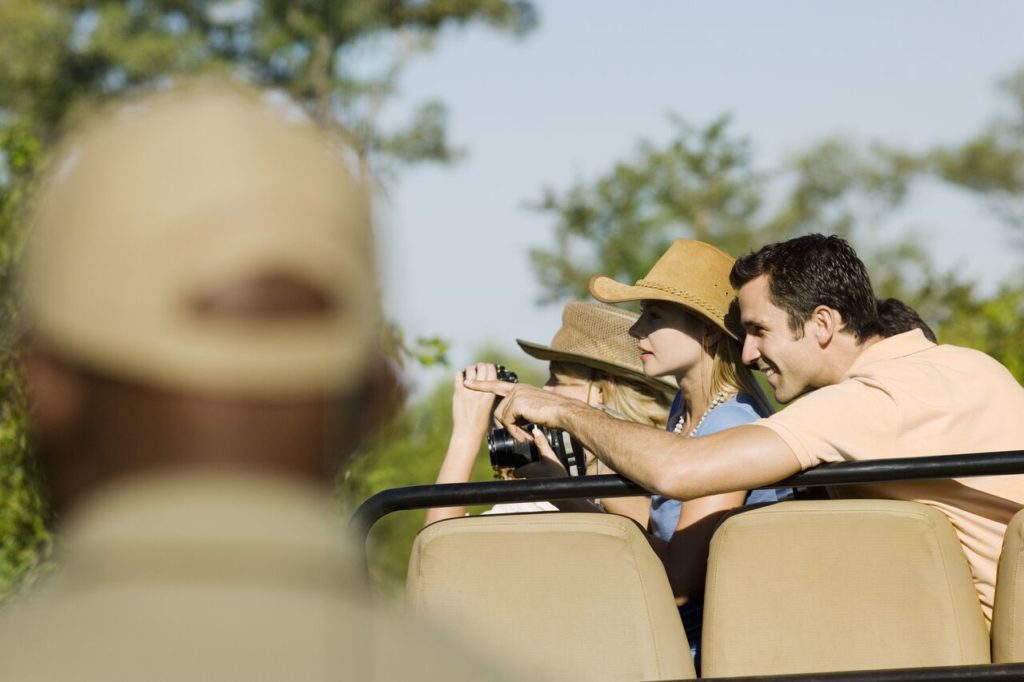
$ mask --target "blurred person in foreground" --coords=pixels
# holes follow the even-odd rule
[[[468,387],[506,396],[495,413],[517,439],[526,440],[531,436],[516,425],[522,421],[570,430],[600,459],[649,490],[676,499],[688,500],[718,493],[765,486],[822,463],[1024,449],[1024,389],[1004,366],[980,351],[930,341],[916,320],[882,319],[866,268],[849,243],[839,237],[814,234],[772,244],[736,260],[730,275],[744,332],[742,361],[763,371],[779,402],[793,402],[786,409],[752,423],[694,439],[679,439],[654,429],[610,420],[602,413],[533,388],[492,382],[467,382]],[[997,562],[1006,525],[1024,503],[1024,474],[931,481],[903,481],[841,488],[844,495],[915,501],[934,506],[948,516],[964,549],[986,621],[991,622]]]
[[[434,632],[367,605],[355,550],[347,548],[328,493],[337,466],[391,410],[397,394],[394,373],[377,353],[378,308],[369,207],[336,143],[295,108],[265,93],[223,82],[189,84],[113,106],[83,123],[59,146],[41,189],[20,280],[24,377],[29,392],[37,451],[58,523],[57,569],[46,584],[0,616],[0,678],[7,680],[300,680],[489,679],[495,674]]]

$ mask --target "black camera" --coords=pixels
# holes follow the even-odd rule
[[[518,383],[518,376],[514,371],[508,370],[504,365],[496,365],[497,379],[498,381],[502,381],[510,383]],[[464,369],[462,374],[463,380],[467,377]]]
[[[488,433],[487,440],[492,468],[498,471],[512,470],[533,462],[539,461],[542,456],[535,442],[518,443],[505,428],[495,428]],[[541,430],[558,459],[572,477],[586,475],[586,458],[582,445],[567,431],[545,427],[535,427]],[[530,432],[536,425],[527,424],[521,427]]]
[[[512,383],[518,383],[518,376],[514,371],[508,370],[504,365],[496,365],[497,375],[497,380]]]
[[[487,440],[492,468],[499,472],[513,470],[527,464],[538,461],[542,455],[534,442],[518,443],[505,428],[495,428],[488,433]],[[586,475],[586,458],[583,448],[577,440],[566,431],[527,424],[521,427],[530,432],[535,428],[540,428],[558,459],[566,469],[570,476]],[[513,383],[518,383],[518,375],[498,364],[497,369],[498,380]]]

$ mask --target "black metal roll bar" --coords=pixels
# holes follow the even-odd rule
[[[450,484],[419,485],[385,490],[370,497],[355,511],[350,521],[350,527],[364,542],[373,525],[387,514],[398,511],[438,507],[528,501],[618,497],[650,493],[636,483],[617,475],[592,476]],[[933,480],[964,477],[1024,474],[1024,450],[1007,451],[835,463],[822,465],[762,488],[817,487],[911,480]]]

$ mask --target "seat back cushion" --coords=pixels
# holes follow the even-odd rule
[[[1019,622],[1024,616],[1024,533],[1024,510],[1014,516],[1006,529],[998,567],[993,614],[992,632],[993,663],[1024,662],[1024,624]]]
[[[694,672],[680,618],[662,565],[633,521],[613,514],[536,513],[458,518],[435,523],[421,531],[414,544],[407,579],[406,604],[409,611],[440,619],[479,647],[498,656],[513,656],[525,670],[556,679],[604,680],[693,678]]]
[[[724,522],[712,540],[707,581],[703,635],[702,674],[709,677],[971,664],[990,662],[987,628],[963,551],[946,516],[934,508],[911,502],[884,500],[787,501],[736,515]]]

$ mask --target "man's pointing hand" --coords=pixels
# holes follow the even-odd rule
[[[564,428],[567,411],[572,408],[587,407],[581,401],[561,396],[549,391],[527,385],[498,381],[465,380],[464,385],[471,390],[489,392],[502,397],[495,410],[495,416],[517,442],[525,442],[534,440],[532,434],[522,428],[522,424],[530,423],[550,427]]]

